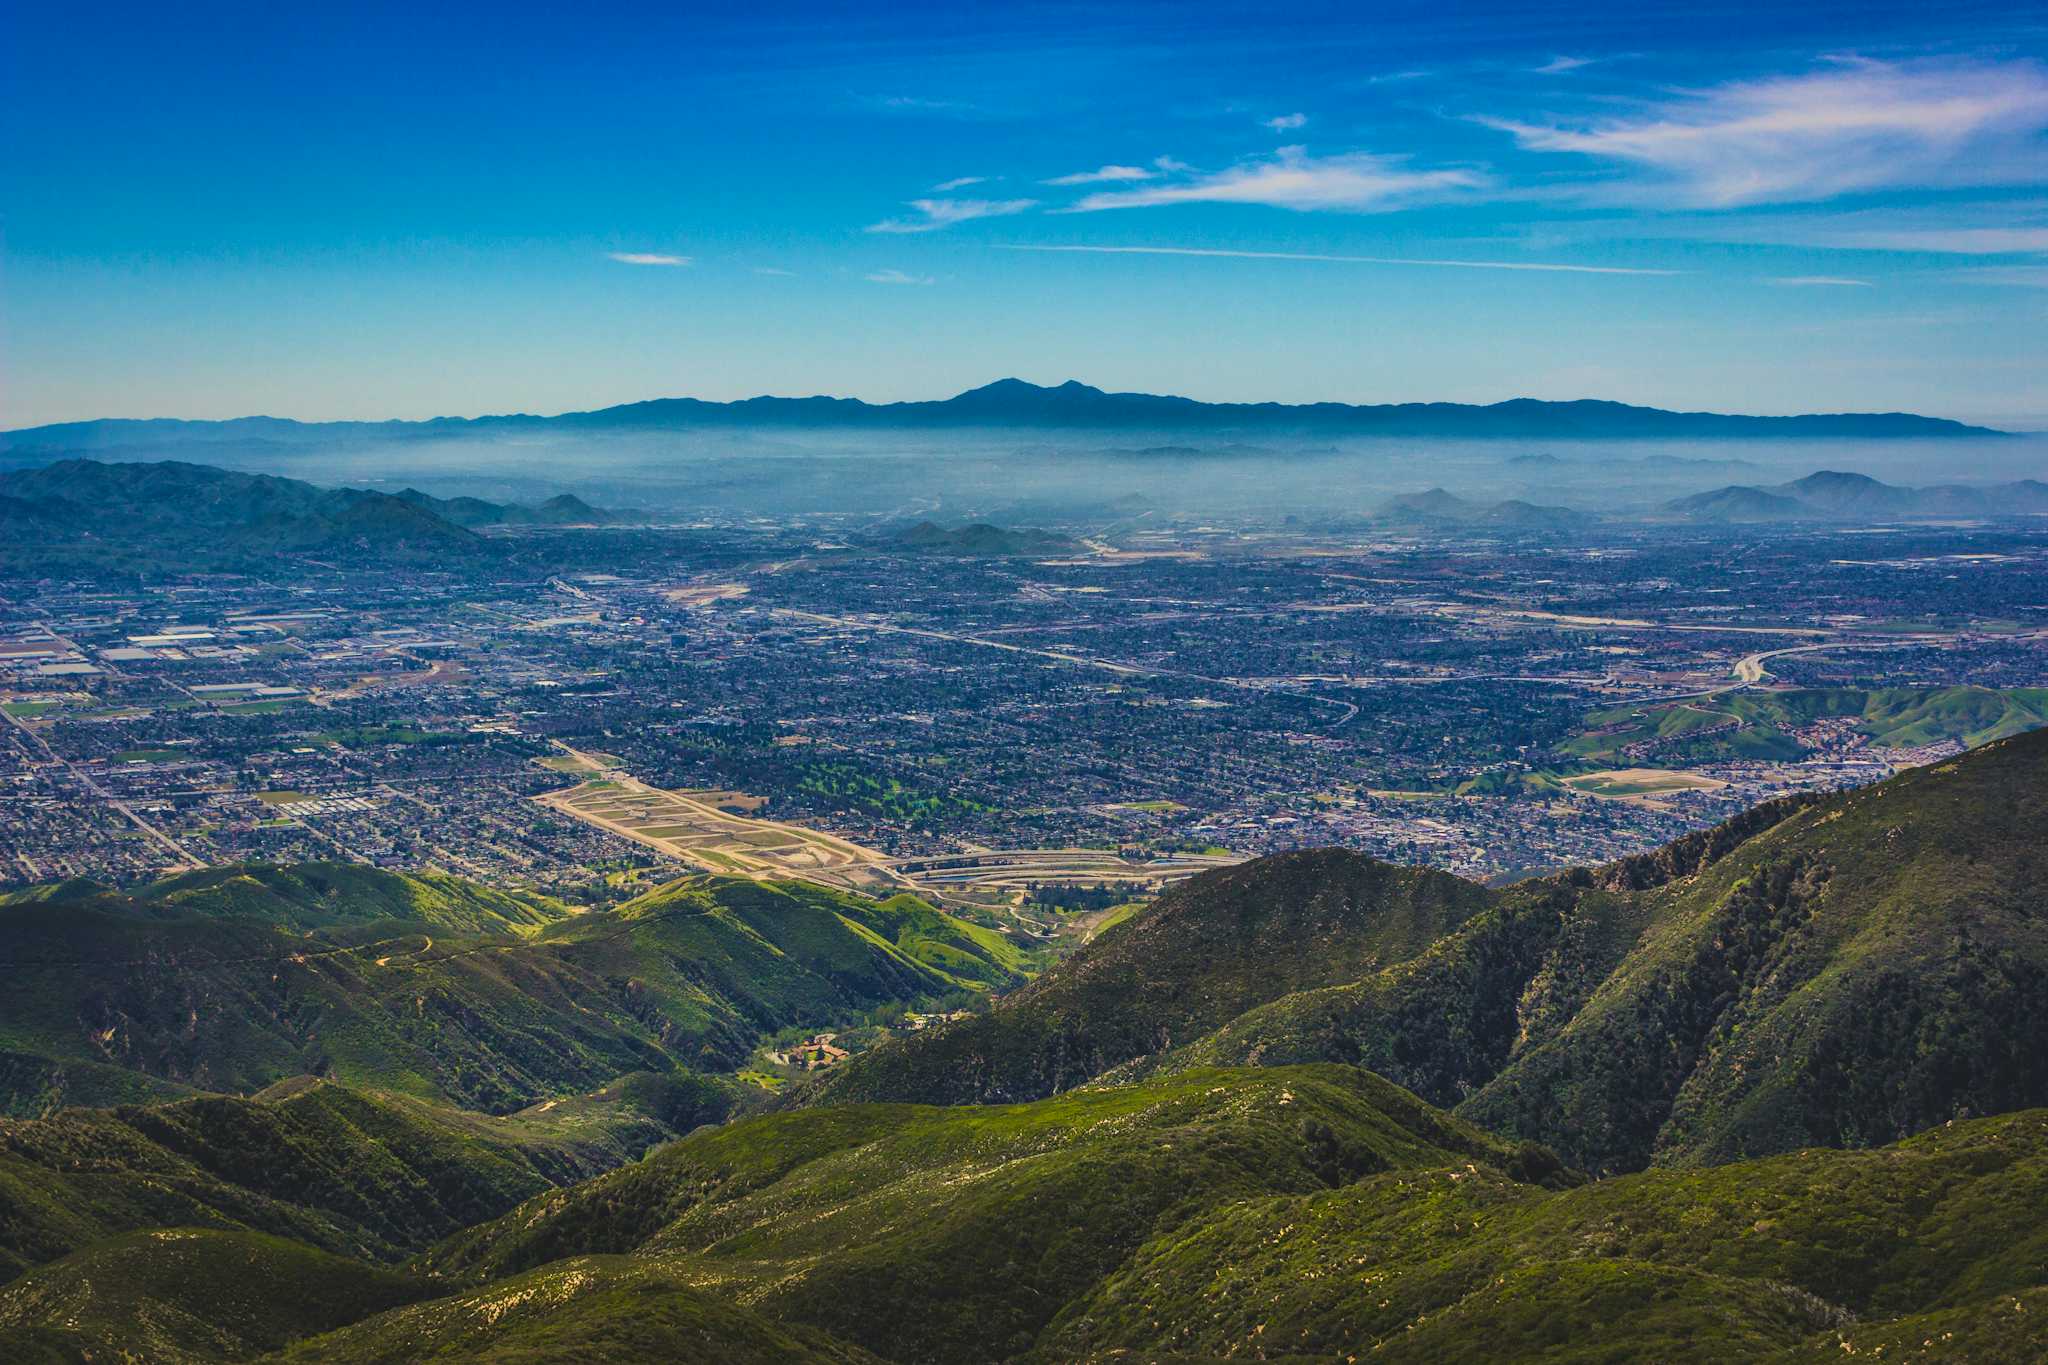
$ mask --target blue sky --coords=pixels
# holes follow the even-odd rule
[[[1674,407],[1769,412],[1897,408],[2048,427],[2048,19],[2038,5],[1460,5],[1407,5],[673,6],[8,6],[0,46],[0,426],[108,415],[371,417],[567,410],[655,396],[833,392],[879,400],[938,396],[1006,374],[1225,399],[1388,401],[1598,396]]]

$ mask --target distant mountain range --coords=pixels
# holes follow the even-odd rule
[[[175,557],[184,568],[218,568],[281,554],[306,553],[379,560],[457,560],[482,556],[491,548],[474,528],[501,526],[592,525],[610,521],[608,514],[564,493],[533,508],[466,497],[443,501],[409,488],[395,495],[360,489],[328,489],[290,478],[242,473],[182,462],[114,463],[75,459],[0,475],[0,566],[22,570],[69,566],[144,570]]]
[[[1809,520],[1969,517],[2048,514],[2048,484],[2032,479],[1990,486],[1943,485],[1915,488],[1887,484],[1861,474],[1823,470],[1791,483],[1766,487],[1734,485],[1674,500],[1664,510],[1694,520],[1736,522]]]
[[[1984,427],[1906,413],[1860,413],[1759,416],[1673,411],[1591,399],[1559,402],[1520,398],[1488,405],[1448,403],[1352,404],[1210,403],[1176,396],[1108,392],[1072,380],[1049,388],[1009,377],[943,400],[871,404],[857,399],[760,397],[722,403],[689,398],[667,398],[552,416],[517,414],[415,421],[306,423],[267,416],[217,421],[102,419],[22,429],[0,436],[0,450],[75,453],[188,444],[283,445],[364,443],[538,432],[589,433],[732,427],[906,429],[988,428],[1259,432],[1329,435],[1475,438],[1645,439],[1986,437],[2001,434]]]

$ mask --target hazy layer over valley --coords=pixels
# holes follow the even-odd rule
[[[1482,440],[1449,434],[1375,435],[1221,416],[1198,425],[1090,424],[1086,408],[1055,423],[978,415],[971,407],[944,421],[834,426],[830,414],[802,422],[759,420],[742,411],[711,422],[496,419],[472,424],[85,424],[13,433],[0,448],[0,461],[18,467],[70,456],[117,460],[170,458],[392,491],[413,485],[439,495],[534,503],[569,489],[589,502],[665,521],[728,521],[765,516],[1112,522],[1132,517],[1344,525],[1397,496],[1437,488],[1490,501],[1509,498],[1609,515],[1655,515],[1673,500],[1727,486],[1779,485],[1821,470],[1851,471],[1900,485],[1990,484],[2048,475],[2048,438],[1929,423],[1909,436],[1872,418],[1873,435],[1847,436],[1823,424],[1812,436],[1762,430],[1733,439],[1643,434],[1620,421],[1613,435],[1516,434],[1516,428],[1602,424],[1516,419]]]

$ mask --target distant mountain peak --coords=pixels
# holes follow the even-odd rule
[[[1864,474],[1844,471],[1821,470],[1793,482],[1788,487],[1802,490],[1830,488],[1876,488],[1885,486],[1876,479]]]
[[[1057,386],[1044,386],[1013,377],[1006,377],[979,387],[967,390],[944,402],[951,404],[1023,403],[1081,399],[1102,399],[1110,396],[1102,390],[1070,378]]]

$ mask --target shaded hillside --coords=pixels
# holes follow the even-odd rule
[[[539,899],[507,896],[456,881],[319,865],[196,874],[147,888],[140,898],[88,892],[80,899],[24,897],[0,910],[0,955],[12,992],[0,1028],[0,1107],[32,1116],[60,1104],[147,1096],[107,1091],[123,1071],[203,1090],[245,1093],[304,1072],[500,1113],[637,1070],[728,1069],[742,1061],[766,1032],[842,1022],[880,1005],[1019,981],[1016,949],[992,932],[958,922],[907,896],[881,903],[805,885],[694,876],[669,884],[609,912],[563,917]]]
[[[1472,1168],[1381,1174],[1327,1193],[1244,1202],[1216,1210],[1141,1248],[1122,1270],[1067,1307],[1041,1340],[1035,1358],[1051,1361],[1232,1357],[1253,1341],[1271,1355],[1426,1362],[1565,1361],[1821,1361],[1855,1357],[2017,1362],[2037,1360],[2048,1345],[2048,1243],[2032,1213],[2048,1184],[2048,1111],[1965,1123],[1874,1153],[1809,1152],[1698,1172],[1653,1172],[1550,1193]]]
[[[1587,1184],[1538,1147],[1503,1144],[1364,1071],[1330,1066],[1203,1071],[1006,1107],[853,1106],[764,1116],[701,1131],[587,1183],[546,1192],[435,1247],[404,1276],[262,1232],[222,1227],[120,1232],[33,1269],[0,1290],[0,1347],[9,1359],[235,1360],[260,1356],[343,1365],[426,1360],[1054,1361],[1368,1358],[1420,1362],[1817,1362],[1846,1356],[2032,1363],[2048,1344],[2048,1243],[2037,1214],[2048,1189],[2048,1110],[1970,1120],[1873,1152],[1808,1151],[1705,1169],[1651,1171]]]
[[[1639,893],[1642,937],[1567,1019],[1525,1031],[1510,1066],[1459,1107],[1474,1120],[1511,1131],[1551,1133],[1587,1165],[1717,1161],[1814,1145],[1880,1144],[1954,1118],[2021,1108],[2048,1098],[2048,923],[2048,844],[2048,732],[2038,731],[1811,806],[1743,844],[1697,877]]]
[[[427,1262],[437,1272],[516,1273],[567,1256],[628,1253],[689,1268],[695,1280],[774,1318],[819,1328],[895,1360],[1002,1359],[1027,1348],[1060,1305],[1116,1267],[1135,1247],[1198,1214],[1247,1198],[1330,1189],[1370,1172],[1416,1169],[1475,1159],[1525,1170],[1553,1170],[1357,1070],[1329,1067],[1206,1074],[998,1109],[858,1107],[766,1116],[696,1135],[594,1183],[539,1200],[438,1250]]]
[[[469,528],[478,526],[593,524],[606,519],[594,509],[566,495],[535,508],[497,505],[470,498],[444,502],[409,489],[397,495],[358,489],[329,489],[292,479],[177,462],[115,463],[75,459],[0,474],[0,567],[29,572],[84,568],[146,573],[173,563],[180,569],[244,567],[280,556],[315,555],[349,561],[447,564],[492,558],[495,548]]]
[[[879,1358],[809,1327],[787,1324],[723,1299],[661,1263],[619,1258],[587,1258],[368,1319],[359,1326],[302,1342],[278,1358],[294,1362],[332,1362],[336,1365],[406,1365],[425,1360],[717,1362],[721,1365],[876,1365]]]
[[[404,498],[360,490],[326,490],[301,481],[172,462],[107,464],[88,460],[69,460],[43,467],[0,474],[0,492],[18,504],[0,528],[0,539],[10,543],[4,562],[19,567],[74,564],[143,569],[173,554],[195,567],[225,566],[283,554],[312,553],[400,560],[435,560],[480,555],[484,545],[473,533]]]
[[[133,1228],[201,1226],[273,1233],[334,1252],[371,1260],[392,1261],[556,1185],[583,1179],[630,1161],[656,1143],[726,1115],[730,1103],[721,1087],[696,1077],[641,1075],[548,1110],[495,1119],[417,1101],[303,1079],[251,1099],[204,1097],[145,1107],[64,1111],[43,1120],[0,1120],[0,1279]]]
[[[2033,732],[1867,789],[1803,803],[1780,803],[1658,856],[1489,891],[1439,874],[1401,873],[1352,854],[1284,855],[1192,880],[981,1017],[885,1045],[843,1067],[804,1099],[966,1100],[1051,1094],[1095,1077],[1199,1065],[1344,1061],[1369,1067],[1496,1132],[1536,1139],[1595,1171],[1730,1159],[1812,1145],[1873,1146],[1957,1117],[2048,1102],[2048,1015],[2031,1004],[2048,998],[2048,847],[2048,732]],[[1422,898],[1401,877],[1430,878]]]
[[[1032,984],[1004,999],[994,1011],[875,1049],[833,1072],[809,1098],[815,1104],[884,1099],[932,1103],[1004,1102],[1039,1098],[1081,1084],[1121,1064],[1191,1041],[1252,1007],[1306,986],[1347,981],[1419,953],[1489,903],[1490,892],[1445,873],[1392,866],[1341,850],[1285,854],[1198,877],[1167,891],[1149,911],[1119,925]]]
[[[437,1288],[412,1276],[371,1267],[285,1239],[256,1233],[178,1228],[137,1232],[107,1241],[31,1273],[0,1290],[0,1357],[14,1362],[147,1361],[159,1365],[248,1358],[433,1293]]]
[[[436,1250],[427,1267],[491,1277],[448,1298],[389,1311],[299,1346],[295,1358],[336,1362],[415,1359],[482,1349],[524,1359],[584,1359],[597,1345],[675,1359],[720,1308],[742,1341],[775,1330],[828,1350],[819,1333],[895,1362],[1263,1359],[1809,1361],[1949,1335],[1946,1359],[2031,1362],[2048,1340],[2048,1247],[2035,1214],[2048,1184],[2048,1111],[1967,1122],[1873,1153],[1814,1151],[1700,1171],[1661,1171],[1585,1185],[1532,1148],[1505,1148],[1361,1071],[1324,1067],[1208,1072],[1001,1108],[859,1107],[770,1116],[695,1135],[584,1186],[547,1195]]]

